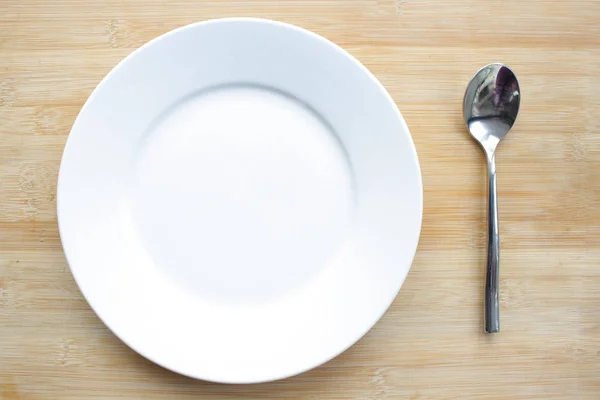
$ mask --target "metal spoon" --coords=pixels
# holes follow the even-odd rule
[[[509,131],[515,122],[520,107],[520,90],[516,75],[506,66],[499,63],[494,63],[485,66],[478,71],[468,85],[464,96],[463,107],[463,114],[468,129],[471,134],[481,145],[486,155],[489,175],[488,194],[488,251],[485,290],[485,332],[490,333],[499,332],[499,238],[495,157],[495,150],[499,143]]]

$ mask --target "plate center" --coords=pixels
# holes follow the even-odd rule
[[[166,112],[147,134],[136,156],[132,205],[132,213],[143,243],[156,266],[180,285],[207,299],[231,303],[270,301],[310,281],[328,262],[344,239],[349,227],[354,204],[353,181],[347,159],[336,137],[319,117],[301,102],[278,92],[254,86],[230,86],[216,89],[187,98]]]

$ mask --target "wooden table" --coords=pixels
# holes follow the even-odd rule
[[[0,399],[85,399],[90,398],[177,399],[600,399],[600,78],[600,1],[504,0],[336,0],[170,1],[160,0],[0,0]],[[411,129],[420,159],[426,192],[422,235],[414,264],[397,300],[375,328],[347,352],[318,369],[283,381],[249,386],[227,386],[192,380],[163,369],[142,358],[113,336],[92,312],[76,286],[63,255],[57,229],[55,191],[60,158],[69,130],[82,104],[103,76],[132,50],[160,34],[192,22],[226,16],[253,16],[277,19],[308,28],[336,42],[364,63],[391,93]],[[465,86],[477,67],[492,61],[504,61],[518,73],[523,95],[521,113],[515,127],[497,153],[502,260],[501,301],[502,333],[490,336],[482,333],[482,295],[485,259],[485,215],[486,177],[484,156],[462,126],[461,101]]]

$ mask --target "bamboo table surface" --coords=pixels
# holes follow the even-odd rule
[[[600,1],[515,0],[247,0],[243,1],[93,0],[0,0],[0,399],[74,399],[97,398],[158,399],[600,399],[600,78]],[[410,127],[420,159],[425,193],[423,229],[415,261],[402,290],[383,319],[356,345],[324,366],[284,381],[248,386],[227,386],[189,379],[160,368],[130,350],[100,322],[79,292],[64,257],[57,229],[55,190],[62,149],[79,109],[105,74],[134,49],[164,32],[192,22],[226,16],[250,16],[277,19],[310,29],[338,43],[366,65],[390,92]],[[483,285],[486,247],[486,176],[484,155],[464,129],[461,112],[462,97],[468,80],[479,67],[494,60],[509,64],[519,77],[523,99],[517,124],[498,149],[497,162],[501,241],[501,334],[485,336],[482,332]]]

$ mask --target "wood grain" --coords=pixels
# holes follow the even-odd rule
[[[0,399],[73,399],[92,398],[163,399],[600,399],[600,79],[600,2],[592,0],[487,0],[253,0],[235,1],[97,0],[0,0]],[[64,143],[80,107],[102,77],[131,51],[160,34],[192,22],[226,16],[251,16],[277,19],[308,28],[340,44],[360,60],[380,79],[400,107],[412,132],[420,158],[425,188],[425,210],[421,240],[415,261],[404,287],[389,311],[369,334],[344,354],[316,370],[282,381],[266,384],[234,387],[192,380],[159,368],[129,349],[109,332],[87,305],[74,282],[63,255],[57,229],[55,196],[57,173]],[[485,166],[482,153],[463,128],[460,109],[464,86],[478,67],[492,61],[506,62],[517,72],[523,92],[522,112],[514,130],[502,144],[497,155],[502,259],[502,333],[490,337],[482,334],[482,295],[485,254]]]

